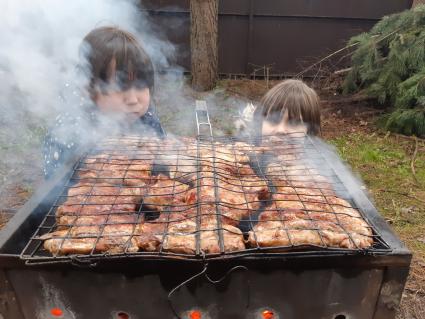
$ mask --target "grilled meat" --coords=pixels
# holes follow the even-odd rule
[[[82,254],[98,253],[103,252],[113,253],[130,252],[134,252],[138,250],[136,239],[132,236],[136,233],[135,231],[138,226],[135,224],[109,223],[103,226],[96,225],[88,226],[74,226],[68,229],[60,230],[41,236],[40,239],[44,240],[44,248],[55,255]]]
[[[345,215],[341,218],[337,215],[328,211],[319,211],[313,212],[296,209],[287,209],[283,210],[273,204],[270,209],[260,214],[258,223],[249,234],[249,242],[252,247],[274,247],[278,246],[287,247],[307,245],[347,248],[351,249],[360,248],[366,248],[373,244],[372,233],[356,210],[352,211],[353,215]],[[355,211],[357,216],[353,216]]]
[[[167,173],[169,174],[170,178],[175,179],[183,183],[195,183],[197,177],[198,165],[198,160],[194,157],[182,154],[168,155],[165,154],[158,157],[154,164],[161,165],[167,167]]]
[[[150,153],[144,153],[142,154],[133,154],[133,157],[118,155],[109,156],[105,154],[101,154],[94,157],[87,158],[83,163],[83,167],[77,170],[77,178],[84,182],[100,182],[114,184],[122,184],[132,186],[144,186],[150,182],[151,173],[154,156]]]
[[[59,217],[65,215],[92,215],[119,212],[121,211],[132,212],[136,212],[138,204],[139,206],[146,190],[144,188],[128,187],[119,187],[103,183],[101,184],[80,184],[70,188],[68,192],[67,200],[57,208],[56,215]]]
[[[236,226],[247,219],[253,227],[248,235],[248,246],[253,247],[268,247],[279,250],[305,246],[334,247],[353,249],[370,247],[373,243],[373,233],[358,211],[347,201],[337,196],[331,180],[322,175],[305,160],[306,155],[301,138],[290,142],[272,138],[268,147],[256,147],[240,142],[229,145],[213,142],[200,142],[199,147],[193,139],[176,140],[142,139],[138,137],[130,137],[123,139],[112,139],[102,144],[106,150],[119,144],[122,149],[98,154],[85,158],[77,172],[78,183],[68,189],[66,200],[56,209],[57,230],[43,236],[45,249],[57,255],[76,254],[134,252],[138,250],[153,252],[160,251],[192,255],[196,253],[214,254],[245,250],[245,244],[241,230]],[[249,165],[251,155],[267,156],[273,153],[267,166],[254,169]],[[272,195],[265,179],[257,175],[258,170],[262,170],[274,186]],[[138,214],[141,204],[144,214]],[[255,221],[260,208],[264,209]],[[156,211],[153,215],[145,210]]]
[[[161,211],[174,202],[181,202],[183,203],[186,196],[186,192],[190,187],[187,185],[171,179],[163,175],[159,175],[155,184],[151,185],[148,190],[146,195],[143,200],[143,205],[148,209],[153,210],[157,210]]]
[[[149,251],[157,251],[161,249],[170,252],[184,254],[196,254],[196,239],[199,235],[200,244],[199,251],[209,254],[220,253],[221,251],[218,231],[222,231],[223,237],[223,248],[225,252],[237,251],[245,249],[242,233],[238,228],[227,224],[222,224],[221,229],[218,225],[219,216],[217,216],[214,205],[208,204],[204,204],[200,207],[192,206],[175,206],[168,212],[164,213],[156,220],[143,223],[140,227],[140,236],[137,238],[139,249]],[[199,230],[196,224],[199,217]]]

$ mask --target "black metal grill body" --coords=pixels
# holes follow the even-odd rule
[[[4,318],[54,318],[51,314],[51,309],[58,308],[64,311],[64,318],[119,318],[116,313],[123,312],[129,314],[131,318],[176,318],[171,308],[170,304],[181,318],[188,318],[187,313],[191,310],[199,310],[204,314],[202,318],[262,318],[261,314],[265,309],[273,311],[277,318],[317,318],[332,319],[336,318],[379,319],[393,318],[396,304],[402,289],[407,272],[405,267],[367,266],[355,265],[361,258],[355,260],[347,258],[351,265],[326,267],[323,259],[308,258],[301,263],[281,260],[246,260],[238,262],[217,262],[208,266],[208,274],[213,279],[218,279],[234,266],[245,265],[249,270],[236,270],[219,283],[212,284],[202,276],[178,290],[168,299],[169,292],[184,280],[201,271],[204,266],[191,263],[170,261],[128,261],[126,266],[121,263],[105,265],[98,264],[95,268],[82,269],[70,266],[62,266],[35,268],[10,268],[4,272],[18,300],[8,299],[5,307],[1,309]],[[391,276],[392,269],[397,269],[395,275]],[[336,317],[341,314],[347,317]]]
[[[351,199],[375,232],[380,247],[362,250],[326,249],[294,250],[287,252],[278,252],[259,250],[235,254],[220,254],[211,258],[200,255],[189,258],[164,254],[145,254],[141,253],[98,256],[37,259],[21,258],[22,252],[73,174],[76,159],[71,160],[55,177],[38,191],[14,217],[0,233],[0,259],[1,293],[0,314],[5,318],[28,319],[37,318],[53,318],[52,309],[61,309],[63,318],[122,318],[127,315],[131,318],[189,318],[190,311],[199,309],[203,314],[202,318],[262,318],[263,311],[273,312],[276,318],[319,319],[394,319],[409,270],[411,254],[390,229],[348,170],[325,144],[318,140],[310,140],[338,177],[340,181],[350,193]]]

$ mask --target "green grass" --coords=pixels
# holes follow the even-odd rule
[[[340,155],[355,171],[359,173],[374,198],[377,208],[388,221],[392,224],[394,229],[407,244],[418,256],[425,257],[425,245],[422,241],[425,237],[425,152],[418,152],[415,164],[417,182],[415,181],[411,168],[411,160],[414,147],[414,141],[397,140],[393,137],[387,137],[360,132],[335,138],[329,141],[336,146]]]

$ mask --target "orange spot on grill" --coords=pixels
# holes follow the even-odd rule
[[[57,317],[61,317],[63,315],[63,311],[61,309],[57,308],[52,308],[50,312],[52,316]]]
[[[272,319],[274,318],[274,314],[273,311],[268,310],[264,310],[262,313],[263,318],[266,319]]]
[[[129,319],[130,317],[127,313],[123,312],[119,312],[117,315],[117,319]]]
[[[192,319],[201,319],[202,317],[202,315],[200,311],[194,310],[195,311],[191,311],[189,315],[189,318]]]

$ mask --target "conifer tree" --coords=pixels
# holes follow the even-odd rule
[[[344,88],[344,93],[351,93],[359,91],[363,91],[369,96],[378,100],[380,104],[388,105],[392,111],[386,119],[385,124],[387,129],[409,135],[425,136],[425,5],[420,5],[414,9],[385,17],[373,27],[370,32],[361,34],[351,39],[349,44],[357,43],[357,48],[352,57],[352,69],[345,79]]]

